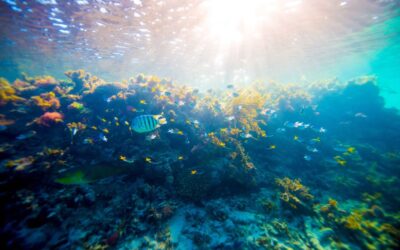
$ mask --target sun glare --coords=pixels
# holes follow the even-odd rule
[[[270,13],[275,10],[277,1],[273,0],[211,0],[205,2],[205,6],[207,15],[206,20],[206,27],[211,37],[221,43],[221,46],[228,46],[241,43],[246,35],[256,33],[261,28],[260,24],[268,19]]]

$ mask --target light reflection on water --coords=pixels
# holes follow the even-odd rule
[[[48,73],[59,77],[69,68],[83,68],[108,80],[118,80],[142,72],[170,77],[178,81],[206,88],[210,86],[223,86],[230,82],[245,83],[256,80],[301,81],[311,81],[316,79],[337,77],[345,79],[363,74],[380,74],[380,70],[400,64],[395,54],[399,52],[398,46],[399,36],[398,22],[400,4],[396,1],[383,0],[337,1],[302,0],[240,0],[188,1],[172,0],[168,1],[156,0],[142,1],[138,0],[108,1],[74,0],[66,1],[51,0],[27,1],[4,0],[0,2],[1,46],[1,74],[13,79],[22,71],[32,74]]]

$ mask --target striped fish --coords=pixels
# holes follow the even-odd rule
[[[154,130],[164,124],[166,124],[166,119],[161,115],[141,115],[134,118],[131,124],[132,129],[136,132],[139,133],[143,133],[150,132]]]

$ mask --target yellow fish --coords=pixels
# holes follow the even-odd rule
[[[320,142],[320,140],[321,142],[320,137],[318,137],[311,140],[314,142]]]
[[[356,151],[355,147],[349,147],[348,149],[347,147],[347,152],[351,154],[355,153]]]
[[[104,118],[102,118],[101,120],[102,122],[106,122],[108,121]]]
[[[126,156],[120,155],[120,160],[125,161],[127,160]]]
[[[183,135],[183,131],[179,130],[177,133],[177,134],[182,135]]]
[[[299,138],[296,134],[293,139],[294,139],[296,142]]]
[[[191,170],[191,174],[194,175],[197,173],[197,170]]]
[[[118,126],[120,125],[119,122],[116,122],[115,125]]]
[[[337,163],[341,166],[345,166],[347,163],[346,159],[345,161],[341,156],[335,156],[334,158]]]
[[[103,132],[108,134],[109,132],[110,131],[106,128],[102,130]]]
[[[129,122],[127,121],[126,121],[123,123],[127,126],[129,126]]]
[[[183,160],[183,156],[179,156],[178,159],[179,160]]]
[[[150,157],[146,157],[145,160],[147,163],[151,163],[152,161]]]
[[[144,105],[147,104],[145,100],[140,100],[140,104]]]
[[[94,130],[97,130],[97,127],[95,126],[90,127]]]
[[[276,145],[272,145],[268,148],[271,149],[276,149]]]

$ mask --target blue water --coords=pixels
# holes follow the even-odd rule
[[[400,183],[400,96],[399,3],[395,1],[261,1],[257,0],[175,1],[71,1],[0,1],[0,198],[1,204],[0,249],[353,249],[398,249],[400,245],[399,193]]]

